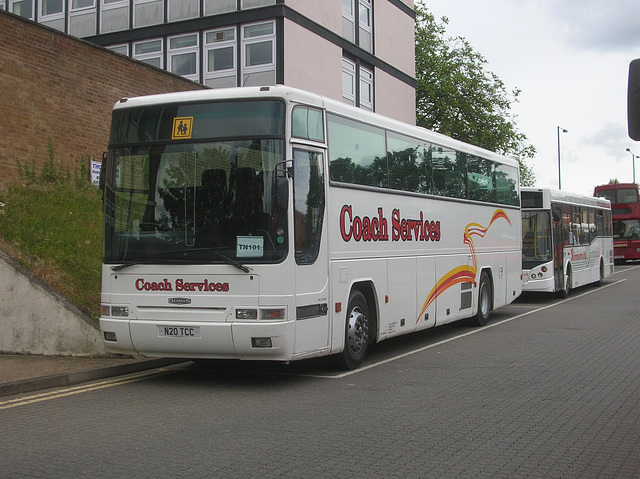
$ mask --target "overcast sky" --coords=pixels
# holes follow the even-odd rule
[[[519,128],[537,150],[536,158],[526,161],[533,168],[536,178],[536,186],[558,188],[558,125],[569,131],[560,135],[561,183],[563,191],[592,195],[594,185],[608,183],[613,177],[624,183],[633,181],[633,159],[627,149],[640,156],[640,142],[635,142],[628,137],[626,119],[626,96],[629,61],[640,56],[640,0],[454,0],[421,0],[436,17],[448,16],[447,37],[462,36],[489,62],[485,69],[496,74],[505,84],[508,91],[518,88],[522,91],[519,102],[511,106]],[[640,158],[636,158],[636,182],[640,182]]]

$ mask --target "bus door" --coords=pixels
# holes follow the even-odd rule
[[[328,347],[329,343],[328,284],[328,246],[325,215],[325,198],[324,153],[320,150],[293,148],[293,211],[295,272],[295,298],[296,312],[295,355]]]
[[[563,251],[566,238],[564,238],[563,229],[563,214],[561,204],[552,204],[552,229],[553,251],[553,259],[555,286],[555,290],[558,291],[564,289],[564,256]],[[568,223],[569,219],[567,216],[566,220]],[[567,222],[567,232],[569,226]]]

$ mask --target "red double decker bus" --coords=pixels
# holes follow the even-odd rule
[[[614,242],[614,258],[616,263],[619,263],[630,260],[636,260],[640,259],[640,203],[638,191],[638,185],[634,183],[618,183],[596,186],[594,190],[594,196],[599,197],[603,197],[611,201]]]

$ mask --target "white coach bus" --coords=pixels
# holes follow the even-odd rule
[[[255,359],[285,361],[335,354],[345,368],[359,367],[370,343],[472,316],[481,325],[487,322],[491,310],[512,302],[521,292],[521,224],[518,162],[482,149],[307,92],[277,85],[273,87],[208,90],[123,99],[114,106],[110,143],[103,176],[105,227],[100,328],[110,351],[161,357]]]
[[[522,203],[523,277],[525,291],[554,292],[561,297],[566,297],[571,289],[591,283],[599,283],[613,273],[614,263],[611,205],[607,199],[572,194],[550,189],[521,188]]]

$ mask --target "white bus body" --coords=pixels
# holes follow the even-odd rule
[[[285,361],[340,353],[345,367],[359,366],[370,343],[469,317],[484,325],[491,310],[512,302],[521,292],[521,232],[517,161],[439,135],[303,91],[279,86],[176,93],[123,100],[115,106],[109,158],[105,168],[105,250],[100,327],[109,351],[167,357],[259,359]]]
[[[522,203],[523,275],[523,290],[537,292],[554,292],[565,298],[571,289],[592,283],[599,283],[613,273],[614,257],[610,202],[606,199],[572,194],[550,189],[521,188]]]

